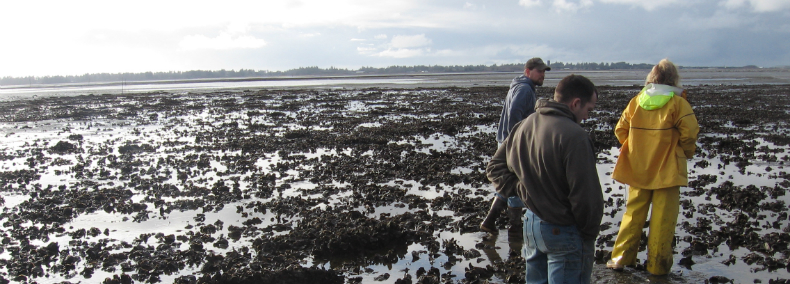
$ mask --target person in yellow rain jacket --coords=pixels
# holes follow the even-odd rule
[[[667,59],[662,59],[647,76],[644,88],[628,104],[615,128],[615,134],[622,146],[612,176],[614,180],[628,185],[628,194],[626,208],[612,253],[611,260],[607,262],[607,267],[618,271],[629,265],[635,265],[642,230],[652,203],[651,219],[649,227],[646,268],[651,274],[658,275],[668,274],[673,263],[672,246],[679,209],[679,187],[688,185],[687,159],[691,158],[695,152],[699,126],[691,106],[685,98],[685,91],[680,88],[680,79],[676,66]]]

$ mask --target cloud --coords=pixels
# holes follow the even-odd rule
[[[544,1],[550,4],[558,13],[565,12],[575,12],[581,9],[591,7],[595,4],[593,0],[519,0],[519,5],[528,8],[539,6],[542,6]],[[688,5],[689,1],[679,0],[596,0],[595,2],[610,4],[618,4],[639,7],[647,11],[651,11],[660,8],[675,5]],[[770,2],[774,5],[778,5],[775,3],[788,3],[784,0],[723,0],[729,2],[742,2],[746,1],[761,2]]]
[[[709,16],[689,15],[682,15],[676,19],[680,25],[688,27],[686,31],[694,31],[701,32],[724,29],[742,29],[748,25],[748,19],[740,17],[732,11],[723,10],[719,9]]]
[[[566,12],[575,12],[583,8],[589,7],[593,5],[593,0],[580,0],[576,1],[572,0],[545,0],[550,3],[557,13]],[[519,0],[519,5],[528,8],[530,8],[538,6],[542,6],[543,0]]]
[[[360,53],[365,54],[374,54],[377,49],[373,47],[357,47],[357,51]]]
[[[593,4],[592,0],[581,0],[577,3],[572,1],[562,0],[554,0],[552,5],[558,13],[563,11],[574,12],[578,11],[580,9],[592,6]]]
[[[227,29],[228,33],[235,34],[246,34],[249,29],[249,25],[248,23],[240,22],[232,22],[228,25]]]
[[[467,52],[449,49],[443,49],[441,50],[437,50],[435,53],[436,56],[451,57],[455,57],[466,56]]]
[[[467,2],[464,3],[463,8],[463,9],[472,10],[484,9],[486,8],[485,5],[483,5],[481,6],[467,1]]]
[[[569,57],[571,54],[561,49],[554,48],[545,44],[508,44],[504,45],[488,45],[483,47],[474,53],[487,55],[488,57],[495,58],[501,57],[514,58],[513,60],[517,62],[533,57],[541,57],[544,59],[555,57]]]
[[[211,38],[204,35],[186,35],[179,43],[179,47],[183,50],[196,50],[205,49],[216,50],[239,49],[248,49],[259,48],[268,44],[265,41],[246,34],[249,29],[249,24],[242,22],[231,22],[227,27],[225,31],[221,32],[217,37]],[[301,34],[302,37],[309,37],[314,36],[314,34]]]
[[[739,9],[745,6],[750,6],[754,12],[773,12],[790,9],[790,1],[784,0],[719,0],[721,6],[723,6],[728,9]],[[656,9],[676,5],[688,5],[695,4],[695,1],[675,0],[597,0],[603,3],[622,4],[640,7],[647,11],[652,11]],[[558,6],[557,2],[563,2],[566,0],[555,0],[555,6]],[[541,0],[520,0],[528,2]]]
[[[519,5],[522,6],[529,8],[529,7],[540,6],[541,4],[541,0],[519,0]]]
[[[790,0],[607,0],[427,1],[409,0],[381,1],[337,0],[333,1],[307,0],[260,1],[230,0],[229,5],[190,5],[186,0],[164,1],[144,0],[133,6],[104,1],[85,2],[78,0],[76,4],[69,1],[53,1],[42,10],[38,1],[9,1],[5,10],[18,12],[0,17],[0,26],[15,27],[0,30],[0,37],[6,42],[26,43],[0,45],[0,76],[86,72],[117,72],[142,69],[165,70],[220,68],[288,69],[303,66],[363,66],[397,64],[480,64],[521,62],[534,56],[541,56],[545,60],[569,62],[598,62],[605,61],[652,62],[669,55],[683,64],[704,66],[737,64],[741,60],[762,66],[790,65],[790,23],[787,19],[790,8]],[[111,56],[119,51],[147,56],[121,62],[113,61]],[[157,21],[135,21],[142,16]],[[63,58],[79,58],[83,61],[68,61]],[[742,38],[750,34],[748,43]],[[101,50],[114,51],[104,55]]]
[[[394,36],[391,42],[391,46],[395,48],[407,48],[427,46],[432,44],[432,41],[430,39],[426,38],[424,34],[420,34],[418,35],[408,36],[404,36],[400,35]]]
[[[755,12],[775,12],[787,9],[790,9],[790,1],[784,0],[725,0],[722,4],[725,8],[730,9],[738,9],[744,6],[751,6]]]
[[[365,55],[377,57],[406,58],[418,57],[435,60],[442,58],[449,60],[450,64],[460,64],[457,62],[469,62],[469,64],[477,64],[474,62],[488,61],[491,63],[504,63],[523,62],[527,59],[533,57],[543,57],[544,60],[554,58],[565,58],[577,56],[574,53],[559,49],[543,44],[538,45],[534,44],[508,44],[502,45],[490,44],[485,46],[464,48],[451,48],[433,49],[425,47],[415,48],[393,48],[389,47],[381,51],[381,49],[371,46],[357,48],[358,53]]]
[[[186,50],[210,49],[219,50],[251,48],[259,48],[265,46],[267,43],[263,40],[248,35],[234,36],[228,33],[223,33],[213,39],[203,35],[190,35],[183,38],[179,44],[179,48]]]
[[[381,52],[375,54],[375,56],[386,57],[401,58],[405,58],[421,56],[427,51],[430,51],[430,49],[418,49],[400,48],[398,49],[388,49]]]
[[[599,0],[603,3],[624,4],[640,7],[647,11],[651,11],[657,8],[669,6],[673,5],[677,5],[686,3],[685,0]]]
[[[322,34],[320,33],[302,33],[298,35],[302,38],[307,38],[319,36]]]
[[[428,46],[432,45],[432,40],[428,38],[423,34],[416,35],[399,35],[393,36],[390,42],[376,46],[357,47],[357,52],[364,55],[383,57],[402,58],[416,57],[430,54],[431,50]],[[373,37],[377,39],[386,39],[387,35],[381,34]],[[379,53],[375,51],[380,50]]]

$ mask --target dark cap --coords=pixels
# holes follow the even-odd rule
[[[543,70],[550,71],[552,67],[550,67],[544,63],[542,59],[538,57],[535,57],[528,60],[525,66],[526,69],[536,69],[536,68],[541,71]]]

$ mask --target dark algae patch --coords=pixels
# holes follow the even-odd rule
[[[490,235],[477,230],[493,191],[483,171],[496,146],[494,131],[507,87],[429,89],[283,90],[224,91],[211,93],[157,93],[55,97],[0,102],[0,225],[0,283],[159,283],[519,283],[525,281],[520,236],[507,234],[505,213],[497,222],[500,234]],[[650,277],[641,264],[618,273],[604,269],[625,205],[625,187],[608,179],[619,145],[612,132],[621,112],[640,87],[601,86],[597,108],[583,126],[590,131],[598,154],[606,203],[604,224],[598,240],[593,280],[597,283],[787,283],[790,278],[790,225],[787,201],[790,86],[785,85],[703,86],[688,87],[690,101],[702,127],[696,157],[689,161],[690,183],[682,192],[672,273],[665,277]],[[540,97],[549,97],[553,88],[539,88]]]

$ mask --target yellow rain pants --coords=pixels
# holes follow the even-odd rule
[[[663,275],[668,274],[673,264],[673,253],[672,246],[679,209],[679,187],[673,187],[651,190],[629,186],[628,199],[626,205],[626,211],[623,217],[620,228],[612,253],[612,263],[623,265],[635,265],[638,251],[642,229],[646,221],[648,212],[652,204],[652,211],[649,229],[647,250],[648,254],[646,268],[652,275]]]

